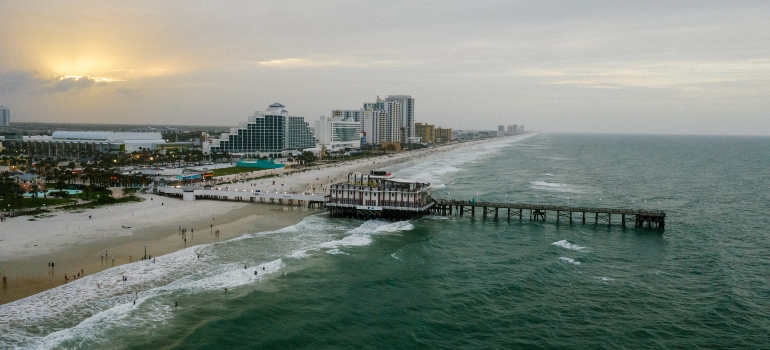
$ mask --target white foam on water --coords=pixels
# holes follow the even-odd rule
[[[565,249],[575,251],[585,251],[586,247],[578,246],[580,245],[570,243],[566,240],[563,240],[552,243],[553,246],[556,246]]]
[[[615,279],[608,277],[594,276],[594,278],[598,280],[607,282],[612,281],[616,280]]]
[[[574,265],[579,265],[582,263],[580,262],[568,257],[560,257],[559,259],[560,261]]]
[[[555,175],[548,173],[547,173],[543,175],[552,177]]]
[[[350,255],[347,253],[343,252],[338,249],[333,249],[326,251],[327,254],[334,255]]]
[[[391,257],[395,258],[393,259],[401,260],[401,258],[397,257],[395,252],[391,254]]]
[[[350,234],[341,239],[322,243],[317,247],[323,249],[336,249],[341,247],[360,246],[364,246],[370,244],[373,240],[371,235],[376,234],[381,234],[394,233],[411,230],[414,226],[408,221],[389,222],[376,220],[370,220],[348,232]]]
[[[174,315],[166,311],[167,305],[158,305],[158,300],[173,293],[198,293],[253,284],[284,268],[283,258],[261,263],[231,261],[240,258],[245,240],[251,238],[268,239],[279,248],[285,248],[284,258],[294,259],[307,258],[307,251],[330,248],[330,254],[345,254],[338,247],[369,245],[372,241],[371,235],[393,233],[414,228],[409,222],[367,221],[350,230],[350,223],[310,215],[296,225],[273,231],[249,234],[226,241],[192,247],[148,260],[117,266],[73,281],[69,283],[11,303],[0,305],[0,348],[15,348],[19,347],[48,348],[57,347],[70,340],[98,342],[101,334],[111,328],[127,327],[127,323],[165,322]],[[144,308],[141,318],[131,317],[119,323],[139,306]],[[151,312],[151,316],[144,316],[147,308],[160,308]],[[139,296],[136,307],[132,304],[137,291]],[[341,235],[345,237],[328,241]],[[129,280],[122,281],[124,274]]]
[[[462,165],[480,160],[496,153],[501,149],[509,146],[514,143],[533,135],[523,137],[513,138],[504,138],[496,141],[481,143],[462,148],[440,153],[432,154],[429,160],[417,159],[413,160],[414,164],[398,170],[396,175],[400,178],[423,182],[431,183],[432,187],[437,189],[443,187],[441,180],[445,175],[462,171]]]

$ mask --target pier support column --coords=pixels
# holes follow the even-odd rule
[[[625,214],[621,214],[622,226],[623,227],[625,228],[626,226],[625,218]]]
[[[496,207],[495,210],[495,218],[497,221],[498,217],[498,212],[499,208]]]
[[[582,212],[582,224],[585,225],[586,220],[585,216],[585,212]]]
[[[608,215],[608,226],[611,226],[611,215],[610,213],[606,214]]]
[[[557,212],[556,223],[559,224],[560,215],[560,211],[557,210]]]
[[[595,215],[595,224],[598,224],[598,218],[599,214],[597,212]]]

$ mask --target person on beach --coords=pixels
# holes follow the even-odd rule
[[[226,294],[228,290],[225,286],[224,291]]]
[[[256,271],[254,271],[254,275],[258,275],[258,272]]]

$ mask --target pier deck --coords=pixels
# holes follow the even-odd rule
[[[625,228],[627,223],[633,223],[635,228],[645,228],[664,229],[666,215],[665,211],[655,210],[627,209],[619,208],[599,208],[530,204],[482,202],[476,202],[439,199],[434,199],[434,205],[428,210],[435,215],[453,215],[462,216],[467,214],[474,218],[478,212],[483,218],[492,217],[497,220],[501,215],[507,219],[517,218],[522,222],[525,216],[531,221],[540,221],[545,222],[549,215],[555,215],[555,221],[559,224],[561,219],[572,224],[576,220],[580,220],[584,224],[588,221],[596,225],[600,223],[610,225],[614,224],[612,220],[613,215],[620,218],[619,223]]]

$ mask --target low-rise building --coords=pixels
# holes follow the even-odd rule
[[[30,156],[80,157],[82,153],[99,153],[133,152],[142,149],[157,149],[159,145],[167,143],[159,133],[123,132],[99,131],[54,131],[51,136],[25,136],[19,141],[22,150]]]

